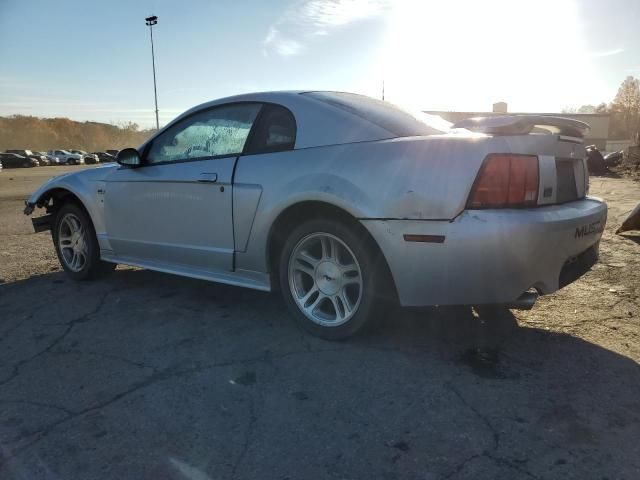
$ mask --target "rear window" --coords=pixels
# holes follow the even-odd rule
[[[400,137],[431,135],[445,133],[448,129],[449,124],[440,118],[422,113],[411,113],[390,103],[362,95],[339,92],[306,92],[302,94],[312,97],[362,118]]]

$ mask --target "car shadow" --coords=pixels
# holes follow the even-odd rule
[[[328,475],[349,478],[418,478],[428,472],[430,478],[567,478],[633,478],[640,467],[640,367],[627,356],[573,335],[541,328],[522,327],[508,309],[437,308],[393,309],[361,335],[344,342],[326,342],[296,329],[278,295],[123,267],[102,280],[75,283],[59,271],[0,286],[0,400],[27,399],[34,405],[0,410],[0,443],[5,451],[15,451],[15,462],[26,468],[21,452],[36,448],[40,461],[63,476],[82,462],[84,478],[99,478],[90,466],[93,452],[108,449],[113,456],[109,476],[143,478],[143,472],[130,470],[138,458],[158,463],[162,478],[182,478],[160,459],[165,458],[197,459],[206,450],[209,462],[195,463],[211,478],[226,478],[229,456],[240,459],[235,468],[248,472],[262,472],[263,479],[306,471],[305,479]],[[75,412],[97,412],[93,402],[114,409],[113,414],[99,409],[102,430],[118,429],[118,439],[108,445],[84,423],[98,421]],[[39,402],[69,411],[75,423],[42,419],[32,410]],[[60,451],[59,443],[78,445],[72,456]],[[142,366],[149,369],[148,377],[129,379]],[[60,392],[74,391],[76,382],[83,386],[76,399]],[[298,455],[282,457],[281,451],[297,451]],[[51,325],[63,325],[63,335]],[[171,431],[171,441],[161,442]],[[34,443],[31,432],[40,432]],[[75,363],[63,363],[71,355]]]

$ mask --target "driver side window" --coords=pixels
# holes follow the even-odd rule
[[[145,164],[155,164],[171,162],[181,160],[189,160],[219,156],[237,155],[241,154],[254,121],[262,105],[255,103],[241,103],[217,107],[192,115],[173,126],[154,139],[145,159]]]

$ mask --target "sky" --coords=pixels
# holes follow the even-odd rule
[[[621,82],[629,75],[640,77],[640,0],[209,0],[0,0],[0,116],[19,114],[116,123],[135,122],[144,128],[154,125],[153,84],[149,30],[143,19],[152,13],[160,18],[154,29],[158,99],[161,126],[191,106],[213,99],[253,91],[297,89],[350,91],[380,98],[384,81],[386,100],[418,110],[490,111],[493,102],[506,101],[511,112],[557,112],[564,108],[612,101]]]

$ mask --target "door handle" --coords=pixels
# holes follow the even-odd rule
[[[198,179],[198,182],[203,183],[213,183],[217,182],[217,173],[201,173]]]

